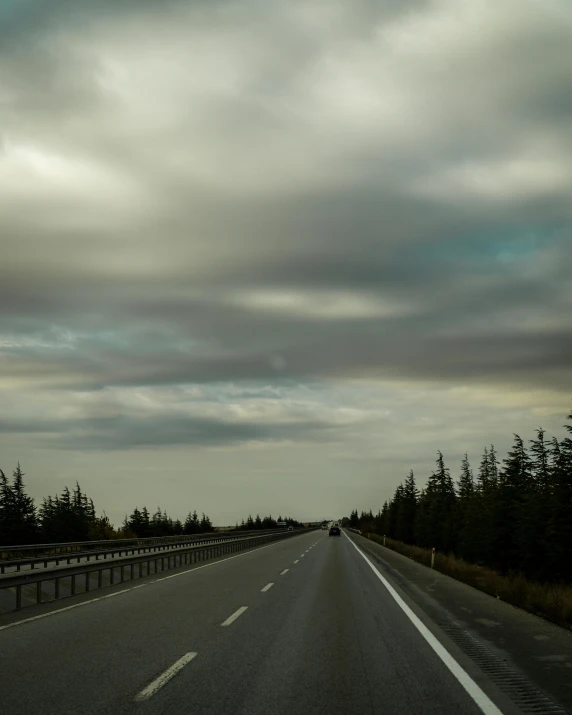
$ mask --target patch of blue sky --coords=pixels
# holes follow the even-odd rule
[[[529,225],[511,227],[488,227],[481,232],[474,230],[469,234],[448,238],[438,242],[420,243],[415,254],[417,260],[423,263],[446,263],[461,269],[465,267],[474,270],[491,268],[491,264],[508,264],[533,257],[561,241],[561,231],[554,227],[540,227]]]

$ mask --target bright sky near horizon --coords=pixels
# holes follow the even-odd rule
[[[465,450],[476,468],[484,446],[493,442],[503,457],[516,431],[529,440],[540,425],[560,437],[572,396],[572,11],[569,0],[428,0],[365,2],[245,0],[136,1],[15,0],[0,4],[0,467],[9,473],[20,459],[29,491],[37,500],[77,481],[116,524],[136,506],[163,507],[174,519],[195,508],[219,524],[233,523],[250,512],[318,519],[381,506],[412,467],[422,486],[440,448],[454,476]]]

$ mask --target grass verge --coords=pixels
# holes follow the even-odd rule
[[[474,564],[468,563],[451,555],[436,553],[434,568],[443,573],[493,596],[572,631],[572,587],[556,584],[546,584],[530,581],[520,575],[504,576],[494,570]],[[385,546],[430,568],[431,558],[431,550],[409,545],[386,537]],[[384,538],[375,534],[369,533],[364,535],[371,540],[383,545]]]

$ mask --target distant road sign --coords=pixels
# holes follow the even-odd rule
[[[288,524],[284,521],[278,521],[277,524],[277,526],[282,527],[280,526],[285,526]]]

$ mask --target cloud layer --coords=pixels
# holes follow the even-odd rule
[[[571,10],[564,0],[492,3],[488,0],[369,4],[251,2],[75,3],[14,2],[0,9],[0,253],[0,347],[2,403],[0,442],[9,458],[33,461],[37,449],[54,465],[71,453],[189,449],[207,463],[216,449],[234,449],[240,461],[244,446],[297,444],[308,459],[295,465],[322,489],[332,471],[332,442],[366,462],[382,459],[373,445],[389,419],[400,427],[393,436],[416,464],[430,462],[438,444],[410,446],[413,413],[399,409],[403,403],[429,416],[436,410],[432,390],[469,390],[471,432],[488,441],[494,420],[478,395],[503,394],[506,413],[518,393],[526,407],[506,430],[532,426],[534,398],[552,421],[565,412],[572,387],[572,235]],[[391,492],[402,460],[394,452],[383,468]],[[458,394],[444,412],[453,422],[467,408]],[[95,462],[85,455],[86,474],[95,474]],[[466,449],[451,441],[453,453]]]

